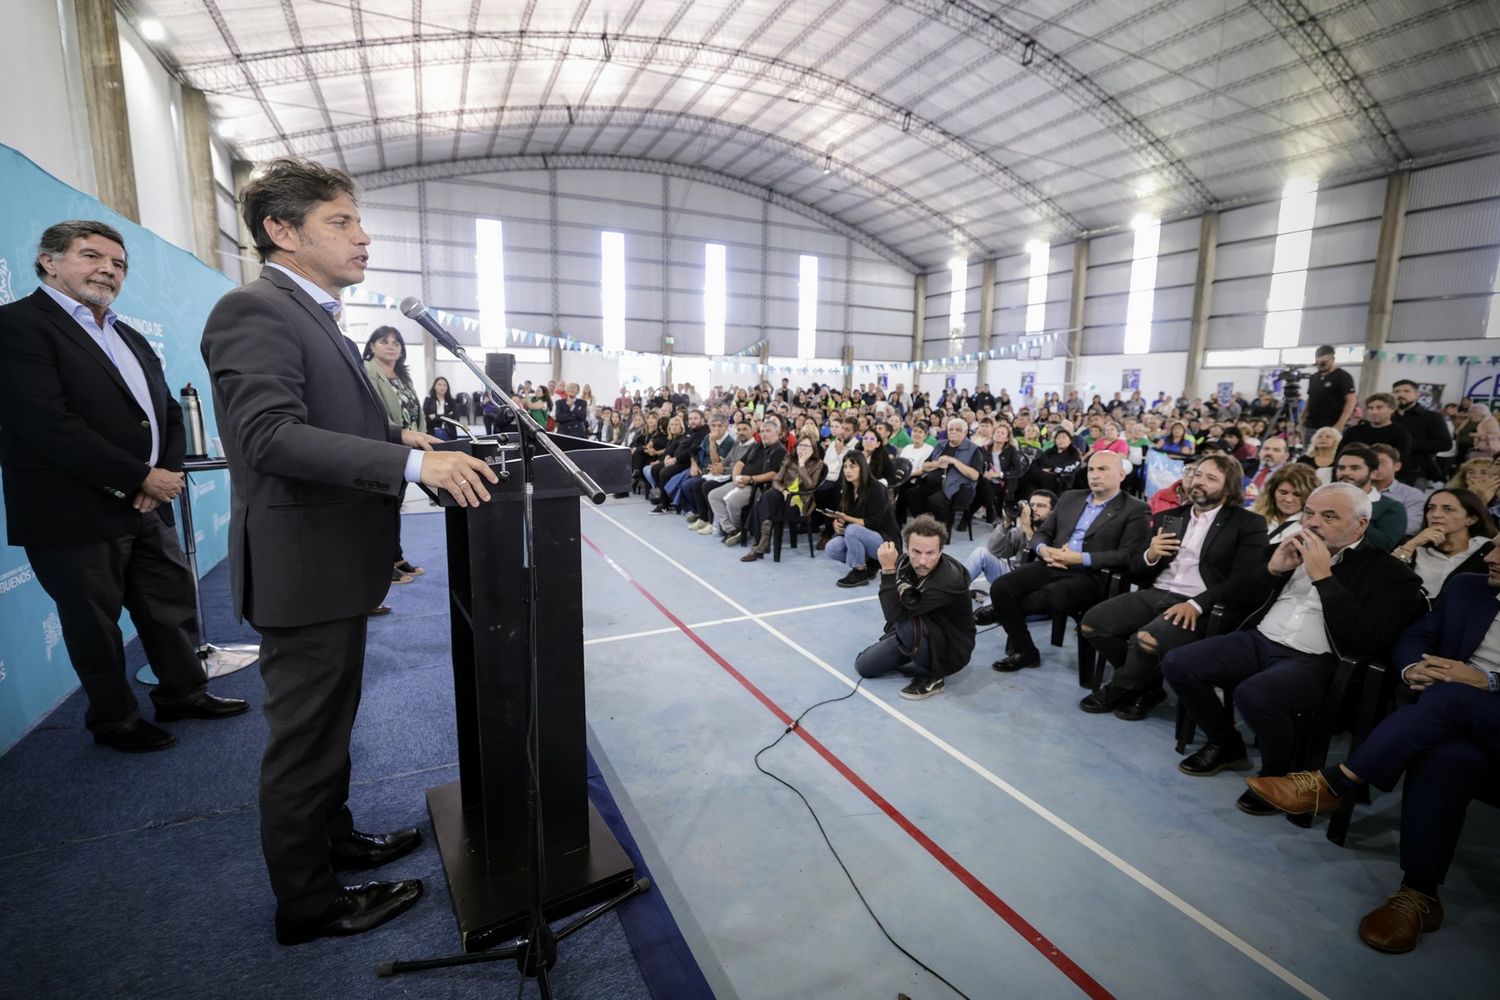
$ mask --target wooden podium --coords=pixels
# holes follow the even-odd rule
[[[441,490],[435,494],[445,509],[460,780],[428,790],[427,797],[465,952],[483,950],[526,931],[529,898],[527,724],[530,643],[537,643],[539,670],[536,698],[545,865],[544,911],[549,921],[617,896],[635,881],[632,862],[587,799],[584,669],[582,626],[579,488],[553,457],[541,451],[532,462],[538,594],[530,594],[525,556],[521,454],[516,434],[503,434],[444,446],[473,454],[510,477],[490,486],[491,501],[477,508],[459,507]],[[628,448],[554,435],[552,439],[608,493],[628,491],[631,475]],[[528,601],[536,601],[538,635],[528,635]]]

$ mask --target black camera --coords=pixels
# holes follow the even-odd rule
[[[1283,382],[1283,391],[1284,397],[1293,399],[1299,397],[1301,389],[1300,381],[1311,377],[1309,372],[1305,371],[1304,366],[1294,365],[1289,365],[1279,371],[1272,372],[1272,378]]]

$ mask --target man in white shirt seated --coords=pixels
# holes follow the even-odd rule
[[[1082,617],[1080,632],[1116,670],[1109,684],[1081,700],[1079,708],[1094,715],[1109,712],[1126,721],[1139,721],[1164,699],[1159,662],[1163,654],[1203,637],[1209,613],[1216,604],[1232,602],[1231,579],[1261,566],[1268,531],[1263,518],[1241,506],[1242,473],[1238,462],[1226,455],[1210,454],[1195,463],[1188,504],[1165,511],[1155,516],[1151,541],[1145,552],[1133,558],[1126,571],[1143,586],[1095,605]],[[1234,605],[1228,609],[1232,629],[1250,609]]]
[[[930,458],[933,450],[933,444],[928,438],[930,429],[928,424],[924,422],[918,422],[911,427],[910,431],[911,443],[900,449],[897,457],[906,459],[911,462],[913,470],[919,470],[922,464]]]
[[[1178,765],[1183,774],[1206,777],[1249,766],[1246,748],[1233,720],[1236,710],[1260,742],[1262,776],[1282,776],[1293,768],[1298,716],[1317,710],[1324,698],[1339,655],[1384,657],[1404,629],[1428,610],[1419,577],[1398,560],[1364,541],[1371,508],[1369,495],[1355,485],[1339,482],[1318,488],[1305,501],[1301,531],[1279,544],[1266,565],[1233,580],[1234,594],[1256,609],[1241,630],[1170,651],[1161,663],[1163,675],[1207,737],[1205,745]],[[1274,815],[1275,809],[1248,789],[1235,804],[1251,815]],[[1233,691],[1233,707],[1221,703],[1215,688]]]

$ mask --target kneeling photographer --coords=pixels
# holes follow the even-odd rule
[[[944,690],[944,677],[967,667],[975,642],[976,633],[968,590],[969,578],[961,562],[944,552],[946,530],[932,515],[924,514],[908,520],[902,531],[905,555],[899,554],[894,542],[883,542],[877,553],[881,569],[879,599],[886,622],[883,637],[858,655],[855,668],[862,677],[876,677],[897,669],[912,676],[912,682],[899,693],[908,700],[926,699]]]

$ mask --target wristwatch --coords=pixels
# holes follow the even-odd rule
[[[1491,694],[1500,694],[1500,672],[1492,671],[1488,671],[1488,689]]]

